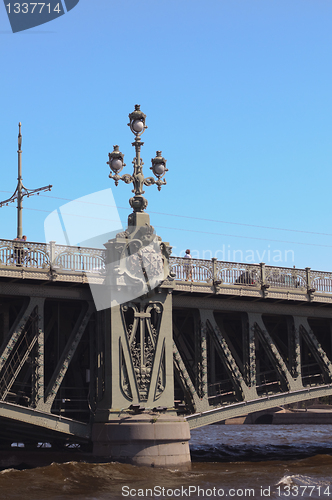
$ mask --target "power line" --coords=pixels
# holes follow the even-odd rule
[[[290,241],[278,240],[267,238],[261,238],[253,236],[249,236],[235,235],[220,233],[208,232],[199,230],[195,230],[176,228],[172,228],[161,226],[157,225],[159,226],[154,226],[163,229],[167,229],[183,231],[193,232],[201,234],[206,234],[229,237],[249,239],[264,241],[283,243],[292,244],[312,246],[331,248],[332,248],[332,245],[316,244],[312,243],[296,242]]]
[[[264,241],[281,243],[311,246],[319,247],[332,248],[332,245],[328,245],[322,244],[299,242],[273,239],[269,238],[262,238],[254,236],[248,236],[227,234],[223,233],[212,232],[182,228],[169,227],[167,226],[154,225],[154,227],[161,229],[173,230],[185,232],[189,232],[203,234],[236,238],[245,239]],[[111,222],[118,222],[114,219],[105,219],[94,217],[77,214],[62,213],[62,215],[72,216],[87,219],[85,218],[90,218],[99,220],[103,220]],[[24,208],[27,210],[42,212],[47,213],[52,213],[51,211],[33,208]],[[126,224],[128,222],[119,220],[122,224]],[[107,205],[107,206],[111,207],[111,205]]]
[[[324,236],[332,236],[332,233],[325,233],[309,231],[293,229],[281,228],[269,226],[265,226],[243,223],[226,221],[214,219],[194,217],[194,216],[183,215],[152,211],[149,210],[149,214],[161,215],[179,218],[195,220],[205,222],[210,222],[241,226],[245,227],[249,227],[261,229],[265,229],[283,231],[298,233],[315,235]],[[115,208],[123,210],[129,210],[129,207],[125,207],[114,205],[104,204],[92,202],[83,201],[75,199],[71,199],[60,197],[51,196],[45,195],[39,195],[46,198],[62,200],[63,201],[73,202],[74,201],[78,203],[87,204],[111,208]],[[0,190],[0,192],[9,192],[7,191]],[[189,231],[188,229],[184,229],[182,230]],[[213,234],[220,234],[218,233],[210,233]]]
[[[269,226],[265,226],[243,223],[233,222],[214,219],[194,217],[194,216],[183,215],[152,211],[149,210],[149,213],[158,215],[162,215],[180,218],[195,220],[205,222],[211,222],[242,226],[262,229],[266,229],[282,231],[301,233],[314,235],[327,236],[332,236],[332,233],[323,233],[310,231],[291,229],[281,228]],[[128,207],[124,207],[120,206],[87,202],[81,201],[81,203],[85,203],[113,208],[128,210]],[[79,201],[71,199],[54,197],[55,196],[40,195],[46,198],[51,198],[58,199],[66,201]]]

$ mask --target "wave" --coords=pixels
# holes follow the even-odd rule
[[[130,488],[151,488],[155,485],[160,485],[166,488],[172,488],[191,485],[199,485],[206,488],[217,487],[233,488],[242,485],[249,488],[257,488],[257,482],[265,488],[271,485],[271,491],[296,486],[322,486],[330,484],[330,474],[332,462],[332,457],[327,454],[285,463],[263,461],[258,463],[242,462],[225,464],[216,462],[194,463],[191,470],[185,472],[181,470],[171,469],[159,469],[116,463],[91,463],[79,462],[53,463],[48,466],[25,470],[5,469],[0,475],[0,484],[1,500],[21,500],[24,494],[24,500],[108,500],[119,500],[124,498],[121,493],[123,485],[129,485]]]
[[[315,481],[311,476],[299,475],[286,475],[277,483],[277,487],[278,485],[293,486],[308,486],[317,485],[319,481]]]
[[[331,485],[331,481],[329,477],[320,477],[308,475],[298,474],[292,475],[284,475],[276,485],[277,487],[286,488],[282,491],[287,494],[289,490],[294,493],[299,491],[303,493],[308,489],[307,493],[314,498],[316,499],[315,492],[319,499],[320,496],[326,497],[326,495],[330,496],[332,492]],[[288,486],[290,490],[287,488]]]
[[[312,457],[316,455],[327,455],[332,454],[332,447],[331,443],[308,443],[310,444],[278,445],[271,445],[267,444],[263,445],[219,445],[213,446],[199,445],[191,446],[191,456],[193,461],[223,462],[246,461],[255,461],[278,460],[282,461],[289,460],[294,460],[308,457]]]

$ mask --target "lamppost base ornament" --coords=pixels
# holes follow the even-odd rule
[[[128,227],[129,231],[132,231],[132,228],[141,227],[143,226],[148,227],[153,227],[151,226],[150,225],[150,219],[149,214],[148,214],[144,212],[132,212],[128,217]]]
[[[144,197],[140,195],[137,195],[129,199],[130,206],[133,208],[134,212],[143,212],[146,208],[148,204],[148,201]]]

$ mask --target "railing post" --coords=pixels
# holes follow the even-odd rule
[[[218,279],[217,260],[217,258],[212,258],[212,272],[213,284],[215,293],[217,293],[219,289],[221,283],[221,279],[220,278]]]
[[[312,298],[312,294],[316,291],[315,290],[312,286],[311,281],[311,269],[310,267],[306,267],[305,269],[306,273],[307,288],[307,292],[309,296],[309,300],[310,299]]]
[[[305,269],[306,273],[306,277],[307,287],[308,290],[311,289],[311,275],[310,271],[311,269],[310,267],[306,267]]]
[[[212,274],[213,282],[216,282],[217,278],[217,268],[216,261],[217,263],[217,258],[213,257],[215,258],[212,258]]]
[[[55,241],[50,241],[49,244],[50,245],[49,252],[49,256],[51,265],[52,265],[55,259]]]
[[[266,284],[265,267],[265,263],[261,262],[263,263],[260,263],[260,268],[261,268],[260,272],[261,276],[261,285],[263,288]]]
[[[263,294],[264,299],[267,295],[267,289],[271,286],[266,283],[266,274],[265,263],[261,262],[263,263],[260,263],[260,271],[261,277],[260,275],[261,283],[261,289],[263,293]]]

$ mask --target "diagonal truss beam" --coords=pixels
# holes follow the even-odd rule
[[[50,412],[53,403],[61,384],[66,374],[72,358],[81,339],[94,308],[93,302],[89,302],[86,309],[82,309],[78,319],[59,360],[57,366],[49,383],[45,396],[45,401],[39,400],[37,407],[39,409]]]
[[[180,378],[181,382],[186,394],[189,395],[193,405],[197,411],[198,411],[202,404],[200,399],[193,384],[180,354],[177,348],[175,343],[173,341],[173,357],[174,363]]]
[[[38,306],[38,310],[42,309],[44,302],[44,298],[31,297],[29,302],[25,309],[22,309],[20,313],[20,319],[17,324],[15,324],[9,333],[8,337],[5,340],[1,348],[0,359],[0,370],[2,369],[6,362],[11,352],[14,348],[21,335],[28,320],[33,310]]]
[[[240,370],[223,335],[218,326],[215,320],[214,315],[212,310],[200,310],[201,319],[203,323],[207,325],[208,329],[211,329],[219,346],[220,350],[223,354],[222,358],[224,359],[225,366],[231,377],[239,387],[243,395],[243,399],[249,399],[253,397],[257,397],[257,394],[255,388],[249,388],[246,384],[243,378]]]
[[[299,378],[294,379],[287,367],[285,362],[280,354],[278,349],[273,340],[267,331],[262,318],[261,314],[249,313],[249,320],[250,324],[254,327],[256,332],[259,336],[274,367],[282,381],[282,380],[286,381],[289,390],[294,391],[298,390],[302,388],[302,382]]]
[[[308,344],[312,349],[312,352],[316,360],[322,371],[326,373],[330,381],[332,377],[332,364],[312,330],[307,320],[308,319],[304,317],[298,318],[297,316],[297,325],[299,328],[300,333],[305,339]]]
[[[0,388],[1,400],[5,400],[9,392],[26,362],[37,344],[38,356],[39,354],[43,357],[43,351],[44,347],[43,338],[43,314],[44,298],[31,298],[25,310],[21,310],[22,315],[17,325],[13,327],[8,337],[8,341],[2,345],[2,354],[0,360]],[[36,364],[38,375],[38,382],[36,381],[36,388],[39,384],[43,389],[43,361],[38,360]],[[36,314],[32,321],[36,324],[30,326],[35,329],[37,333],[32,335],[26,330],[26,325],[30,318],[34,310],[36,310]],[[33,394],[34,401],[36,394]]]

